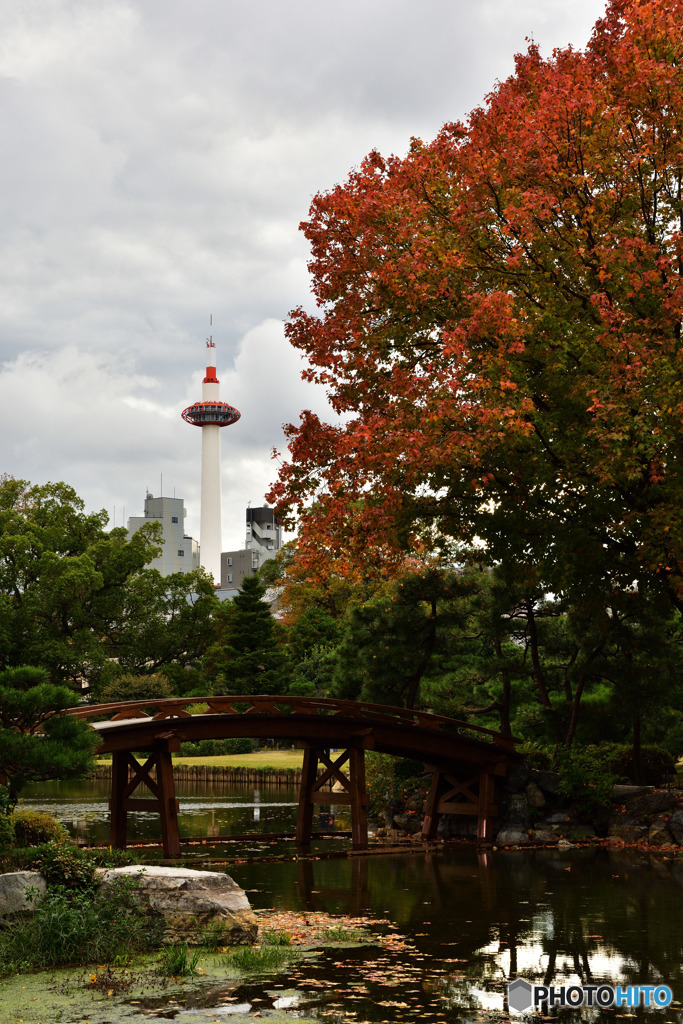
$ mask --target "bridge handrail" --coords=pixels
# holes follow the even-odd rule
[[[519,741],[484,727],[432,713],[370,703],[328,698],[317,698],[280,695],[228,695],[199,697],[151,699],[85,706],[69,709],[66,713],[82,719],[109,717],[110,722],[138,718],[153,721],[221,714],[288,716],[292,714],[341,716],[426,729],[457,732],[461,729],[479,734],[500,747],[511,751]],[[209,705],[200,715],[194,715],[186,709],[194,705]]]

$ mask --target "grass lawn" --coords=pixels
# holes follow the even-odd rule
[[[262,768],[268,768],[273,769],[302,768],[303,750],[263,750],[257,753],[251,753],[227,755],[184,757],[179,755],[173,757],[173,764],[202,765]],[[109,759],[97,762],[103,764],[109,764]]]

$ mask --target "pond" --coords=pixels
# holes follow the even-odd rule
[[[393,936],[392,942],[331,949],[267,979],[251,979],[232,991],[230,1005],[248,1015],[282,1015],[286,991],[286,1015],[333,1022],[419,1022],[509,1020],[506,987],[517,976],[535,984],[669,984],[675,1001],[666,1009],[648,1010],[642,1008],[549,1010],[545,1016],[606,1022],[622,1017],[666,1023],[683,1021],[683,860],[629,851],[598,848],[480,853],[466,846],[449,846],[438,850],[330,859],[233,864],[226,869],[248,893],[254,908],[301,914],[301,923],[317,912],[382,920],[379,930]],[[181,793],[181,829],[216,827],[222,832],[252,829],[286,830],[293,826],[296,809],[295,793],[279,790],[261,790],[257,801],[252,791],[213,793]],[[60,803],[60,792],[30,794],[26,804],[52,806],[77,835],[103,824],[106,817],[106,796],[89,795],[70,784],[71,798]],[[200,998],[193,1004],[148,1006],[147,1015],[176,1019],[176,1024],[242,1018],[227,1006],[202,1008]]]

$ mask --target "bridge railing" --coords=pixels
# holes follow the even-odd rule
[[[295,715],[342,717],[372,723],[383,723],[443,733],[457,734],[488,742],[507,750],[513,750],[517,740],[481,726],[432,713],[370,703],[336,699],[270,695],[236,695],[142,700],[87,706],[70,709],[67,713],[79,718],[113,722],[136,719],[157,721],[206,715],[230,715],[284,717]]]

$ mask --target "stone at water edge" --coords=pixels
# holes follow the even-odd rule
[[[32,871],[17,871],[0,875],[0,918],[10,914],[22,911],[29,911],[33,909],[33,905],[27,898],[27,890],[36,889],[41,895],[46,892],[46,880],[40,872]]]
[[[219,945],[251,944],[257,939],[258,921],[243,890],[226,873],[146,865],[131,865],[106,871],[102,876],[101,885],[106,886],[121,878],[135,878],[140,884],[138,891],[153,918],[160,919],[163,927],[162,942],[172,944],[184,941],[199,942],[206,929],[210,929],[213,937]]]
[[[679,845],[683,843],[683,810],[676,810],[671,817],[669,824],[669,828],[675,840]]]

